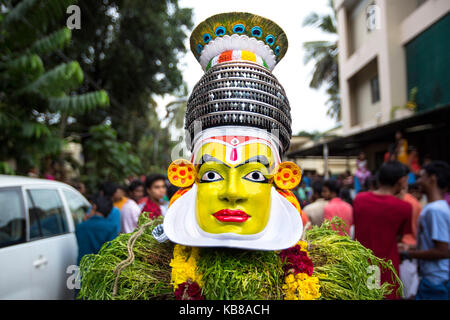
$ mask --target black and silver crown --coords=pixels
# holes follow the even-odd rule
[[[194,138],[194,121],[200,121],[203,129],[221,126],[243,126],[260,128],[272,132],[277,129],[281,145],[279,150],[283,153],[288,149],[292,132],[291,123],[290,106],[283,87],[268,69],[256,63],[248,61],[231,61],[218,64],[209,69],[195,86],[187,104],[185,127],[190,136],[192,142]]]

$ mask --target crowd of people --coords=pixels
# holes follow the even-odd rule
[[[411,180],[411,171],[409,167],[396,159],[388,159],[373,176],[367,169],[364,155],[360,155],[355,176],[348,173],[327,179],[320,176],[308,174],[294,193],[301,204],[307,220],[313,225],[319,226],[326,220],[330,220],[337,215],[346,224],[338,230],[341,234],[346,234],[373,251],[376,256],[387,260],[391,260],[404,285],[403,297],[411,299],[447,299],[450,290],[449,277],[450,272],[449,259],[450,223],[450,167],[445,161],[427,161]],[[393,283],[392,276],[389,272],[381,272],[381,281]],[[395,299],[400,297],[395,290],[386,298]]]
[[[94,253],[98,253],[103,244],[114,239],[121,233],[131,233],[137,228],[139,216],[144,212],[148,213],[152,219],[162,215],[167,211],[170,197],[177,191],[177,188],[170,184],[165,175],[157,174],[152,174],[146,177],[134,179],[128,185],[119,185],[113,182],[107,182],[103,183],[98,192],[88,197],[91,206],[84,218],[84,221],[76,226],[76,233],[79,249],[78,264],[84,255]],[[74,185],[79,191],[83,193],[84,187],[81,182]]]

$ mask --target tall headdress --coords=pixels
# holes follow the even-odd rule
[[[194,121],[199,121],[203,130],[214,127],[227,126],[242,126],[263,129],[278,136],[280,153],[288,149],[291,136],[291,120],[289,103],[284,90],[272,72],[276,65],[286,53],[288,45],[287,37],[284,32],[277,24],[263,17],[248,13],[238,12],[216,14],[198,25],[193,32],[190,39],[191,50],[205,71],[204,75],[194,88],[187,105],[185,127],[190,135],[191,141],[195,144],[195,130]]]

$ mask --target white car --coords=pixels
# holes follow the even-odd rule
[[[47,180],[15,176],[0,175],[0,299],[73,299],[75,291],[71,284],[75,271],[73,266],[77,264],[78,247],[75,232],[75,225],[82,221],[84,215],[90,204],[77,190],[64,183]]]

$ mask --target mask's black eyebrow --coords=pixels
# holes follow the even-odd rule
[[[234,167],[236,167],[236,168],[245,164],[252,162],[258,162],[262,164],[268,169],[269,169],[269,161],[267,157],[266,156],[258,155],[248,159],[241,163]]]
[[[211,156],[211,155],[206,154],[204,155],[203,155],[200,161],[200,163],[198,167],[198,171],[201,167],[201,166],[207,162],[215,162],[223,165],[229,168],[231,167],[229,166],[223,162],[216,158]]]

